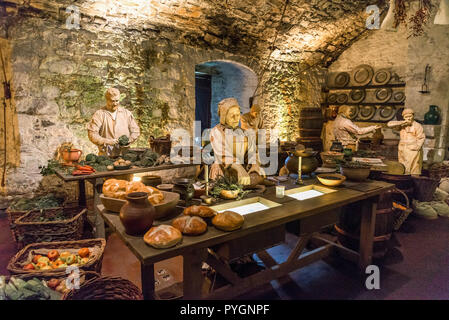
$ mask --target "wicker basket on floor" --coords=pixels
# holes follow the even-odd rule
[[[75,289],[68,292],[63,295],[62,300],[143,300],[142,294],[138,287],[128,280],[118,277],[113,277],[106,276],[102,277],[95,277],[83,283],[79,289]]]
[[[29,211],[29,212],[15,220],[14,224],[16,228],[17,240],[19,248],[31,243],[80,240],[83,234],[85,218],[87,214],[87,209],[72,206],[58,209],[46,209]],[[44,222],[38,220],[42,217],[50,218],[62,212],[68,217],[68,219],[57,221],[52,221]]]
[[[7,270],[14,275],[33,275],[37,277],[43,277],[47,279],[62,277],[66,276],[66,268],[62,268],[47,270],[24,270],[23,266],[29,262],[33,252],[39,252],[39,250],[51,250],[55,249],[59,251],[70,250],[76,250],[87,247],[93,252],[88,262],[79,266],[80,271],[91,271],[99,273],[101,272],[101,267],[106,243],[105,239],[97,238],[99,239],[92,239],[72,241],[50,242],[35,243],[28,245],[21,250],[13,257],[12,257],[7,266]]]

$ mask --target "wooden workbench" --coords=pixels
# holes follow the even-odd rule
[[[154,263],[179,255],[183,256],[183,299],[209,299],[228,298],[241,294],[250,289],[286,275],[294,270],[314,262],[327,256],[335,250],[344,253],[346,257],[357,263],[363,272],[371,262],[377,201],[379,195],[393,188],[393,184],[377,181],[370,181],[362,184],[346,183],[344,187],[335,188],[336,192],[301,201],[288,197],[277,199],[273,188],[269,188],[262,196],[267,199],[283,205],[246,215],[244,224],[241,229],[231,232],[224,232],[210,226],[205,234],[198,236],[184,236],[182,243],[167,249],[156,249],[149,246],[144,242],[142,237],[136,237],[127,235],[117,213],[108,212],[101,204],[97,207],[104,219],[118,234],[124,242],[141,262],[141,269],[142,289],[145,299],[155,299],[154,278]],[[263,233],[269,238],[272,230],[277,230],[290,222],[299,220],[301,225],[300,236],[297,244],[286,261],[278,265],[265,250],[266,246],[258,248],[257,254],[268,268],[246,278],[240,278],[210,249],[221,245],[241,240],[242,244],[251,239],[251,237]],[[352,251],[335,243],[324,240],[325,245],[301,255],[309,240],[317,235],[321,228],[334,223],[338,221],[338,208],[358,201],[362,202],[362,216],[359,252]],[[231,284],[218,289],[207,295],[203,295],[201,291],[204,278],[201,272],[202,262],[206,262],[227,279]],[[171,220],[166,221],[155,221],[155,225],[160,224],[171,224]],[[294,185],[287,185],[285,189],[299,187]]]

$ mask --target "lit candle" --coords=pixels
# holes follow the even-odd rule
[[[209,180],[208,171],[208,165],[206,164],[204,165],[205,175],[205,190],[207,196],[208,194],[208,184]]]
[[[302,156],[298,157],[298,180],[301,180],[302,176],[302,157],[300,157]]]

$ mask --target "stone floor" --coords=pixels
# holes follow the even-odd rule
[[[238,298],[245,299],[357,299],[361,300],[380,299],[449,299],[449,219],[425,220],[409,217],[400,232],[394,234],[391,243],[394,248],[390,249],[384,259],[375,262],[381,269],[380,290],[366,290],[363,279],[358,276],[358,271],[355,265],[338,258],[330,258],[325,261],[320,261],[292,273],[280,282],[273,281]],[[129,250],[121,241],[116,234],[109,234],[103,264],[102,274],[120,276],[128,279],[140,287],[140,266],[138,261]],[[15,244],[12,240],[5,214],[0,214],[0,274],[7,274],[6,266],[9,260],[16,252]],[[171,283],[182,280],[182,258],[178,257],[157,264],[155,270],[165,269],[172,276]],[[294,244],[296,237],[288,234],[286,244],[269,249],[270,254],[278,261],[282,261],[288,256],[289,250]]]

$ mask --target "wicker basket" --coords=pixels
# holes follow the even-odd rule
[[[57,210],[53,209],[44,209],[39,211],[35,210],[29,212],[14,221],[17,237],[19,248],[31,243],[80,240],[83,234],[85,218],[87,213],[87,209],[76,207],[68,207],[66,208],[61,208]],[[44,222],[38,221],[39,217],[45,216],[47,217],[51,217],[62,211],[70,218],[64,220]]]
[[[63,295],[62,300],[143,300],[142,294],[138,287],[128,280],[118,277],[111,277],[107,276],[105,277],[95,277],[83,283],[79,289],[69,291]]]
[[[428,173],[429,171],[429,177],[433,179],[439,179],[444,178],[449,176],[449,166],[443,165],[445,164],[437,163],[439,164],[435,164],[429,168]]]
[[[74,249],[78,249],[86,247],[95,249],[91,259],[85,264],[79,266],[80,271],[91,271],[100,273],[106,241],[100,238],[98,239],[92,239],[73,241],[49,242],[36,243],[28,245],[17,253],[9,262],[6,269],[13,275],[33,275],[37,277],[43,277],[47,279],[62,277],[66,276],[66,269],[62,268],[49,270],[23,270],[23,266],[30,261],[30,257],[33,251],[38,251],[43,249],[48,250],[56,249],[60,251]]]

